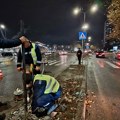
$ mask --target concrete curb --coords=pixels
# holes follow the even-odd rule
[[[81,120],[86,120],[86,100],[87,86],[87,65],[85,65],[84,79],[81,86],[81,91],[83,95],[82,94],[83,98],[83,110],[81,118]]]

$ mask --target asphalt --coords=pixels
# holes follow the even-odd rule
[[[70,65],[67,69],[60,73],[56,78],[60,83],[63,88],[63,95],[60,99],[64,101],[60,104],[63,105],[67,106],[67,110],[63,111],[59,110],[61,109],[58,109],[58,113],[56,117],[52,119],[54,119],[54,120],[58,119],[62,120],[63,117],[64,119],[66,115],[66,120],[73,120],[71,119],[80,120],[85,120],[86,108],[85,100],[86,96],[86,65],[81,65],[73,64],[75,65]],[[8,120],[8,118],[14,119],[16,118],[17,120],[19,116],[20,118],[20,120],[24,119],[24,115],[22,114],[21,116],[21,108],[19,107],[23,107],[23,102],[21,101],[16,102],[13,100],[9,102],[9,106],[8,106],[4,108],[3,106],[2,110],[0,107],[0,112],[2,113],[6,113],[7,117],[6,116],[6,120]],[[37,118],[36,119],[32,119],[36,117],[35,116],[33,116],[30,112],[29,115],[29,119],[31,116],[31,120],[38,120]],[[40,120],[45,120],[47,119],[41,118]],[[15,114],[13,115],[16,111],[17,115]],[[73,113],[72,115],[71,117],[71,113]],[[75,90],[72,90],[73,88]],[[70,89],[71,87],[72,89]],[[62,111],[62,115],[61,114]],[[51,120],[51,118],[49,119]],[[72,117],[74,118],[71,118]]]

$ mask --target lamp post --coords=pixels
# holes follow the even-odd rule
[[[6,39],[6,31],[5,30],[6,28],[4,24],[0,24],[0,31],[2,35],[3,38]],[[3,31],[4,29],[5,33],[4,35]]]
[[[89,26],[86,22],[86,14],[87,10],[86,12],[82,10],[84,9],[77,7],[73,10],[73,14],[76,15],[78,15],[80,12],[83,13],[83,26],[82,27],[83,31],[87,31],[85,30],[89,29]],[[91,6],[90,11],[91,13],[95,13],[98,9],[98,5],[96,4],[95,4]],[[82,39],[82,49],[83,51],[83,46],[84,42],[83,44],[84,41]]]

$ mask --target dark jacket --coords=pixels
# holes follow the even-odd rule
[[[27,65],[34,64],[33,59],[30,52],[31,52],[32,44],[31,45],[29,48],[25,48],[25,62]],[[40,61],[41,63],[42,58],[39,46],[35,44],[35,50],[37,58],[37,61],[36,66],[40,66],[41,65]],[[17,56],[17,67],[21,67],[22,63],[22,58],[21,47],[20,49]]]
[[[77,57],[81,57],[82,53],[83,52],[79,49],[77,52]]]
[[[8,48],[15,47],[21,44],[21,41],[18,39],[0,39],[0,48]]]

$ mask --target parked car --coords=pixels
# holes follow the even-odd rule
[[[96,51],[96,58],[105,58],[105,52],[100,50],[101,51]]]
[[[119,51],[115,53],[115,59],[116,59],[120,60],[120,51]]]

